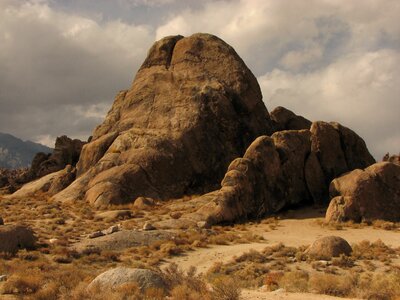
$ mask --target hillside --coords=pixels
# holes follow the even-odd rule
[[[24,141],[12,135],[0,132],[0,168],[16,168],[27,167],[30,165],[33,158],[36,153],[41,152],[49,153],[52,152],[52,149],[46,146],[36,143],[29,141]]]

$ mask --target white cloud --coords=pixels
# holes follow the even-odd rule
[[[65,134],[75,137],[87,137],[102,118],[97,116],[106,111],[103,107],[110,107],[117,91],[129,87],[135,71],[139,67],[154,39],[154,31],[150,26],[129,24],[118,20],[100,21],[75,14],[58,11],[48,5],[43,1],[8,1],[0,3],[0,101],[1,105],[0,116],[0,131],[12,133],[22,138],[31,139],[45,135],[55,136]]]
[[[399,97],[400,93],[400,52],[388,49],[371,52],[350,54],[339,59],[321,70],[307,73],[293,73],[276,69],[258,78],[263,92],[264,99],[270,108],[278,106],[284,106],[313,120],[339,121],[353,129],[365,138],[369,147],[376,157],[379,158],[388,151],[395,153],[399,151],[400,132],[398,130],[400,123],[399,117],[400,107]]]
[[[400,150],[398,127],[399,96],[400,0],[367,0],[359,1],[337,0],[248,0],[228,1],[117,0],[112,5],[103,0],[96,9],[86,3],[74,0],[70,7],[60,0],[40,0],[32,1],[2,0],[0,4],[0,131],[14,133],[23,138],[64,134],[85,138],[100,121],[118,89],[126,89],[154,40],[172,34],[190,35],[195,32],[207,32],[217,35],[233,46],[259,79],[268,108],[283,105],[311,119],[337,120],[357,131],[364,137],[377,158],[387,151],[396,152]],[[120,21],[142,19],[141,24]],[[84,16],[78,12],[80,6],[85,11]],[[124,18],[114,17],[125,11]]]

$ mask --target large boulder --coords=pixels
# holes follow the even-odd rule
[[[329,260],[334,257],[339,257],[340,255],[344,255],[348,256],[352,253],[352,248],[346,240],[340,237],[336,236],[327,236],[318,239],[311,244],[311,246],[306,249],[305,253],[314,259],[318,259]]]
[[[326,221],[330,222],[345,221],[351,220],[357,222],[364,220],[369,221],[379,219],[391,221],[400,221],[400,166],[396,164],[388,162],[381,162],[372,165],[363,170],[357,169],[333,180],[330,186],[330,194],[332,199],[326,213]]]
[[[24,226],[20,225],[2,225],[0,228],[0,252],[10,253],[14,253],[23,248],[30,249],[34,248],[37,240],[32,230]]]
[[[108,290],[112,290],[121,286],[125,284],[131,284],[129,283],[137,284],[139,288],[143,291],[151,288],[165,290],[166,286],[165,282],[159,274],[151,270],[146,269],[132,268],[122,267],[119,267],[106,271],[97,276],[88,286],[88,290],[95,289],[100,289],[101,291]]]
[[[206,34],[195,34],[189,37],[172,36],[161,39],[152,46],[145,61],[139,70],[130,89],[119,93],[104,122],[95,129],[91,141],[84,146],[77,167],[79,176],[73,184],[54,198],[58,200],[75,200],[84,198],[96,206],[130,202],[141,196],[157,199],[166,199],[179,197],[183,195],[203,193],[216,189],[228,166],[233,159],[241,156],[254,139],[262,135],[270,135],[274,130],[267,110],[263,102],[261,92],[257,80],[234,50],[219,38]]]

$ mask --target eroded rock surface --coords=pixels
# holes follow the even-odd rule
[[[396,164],[388,162],[381,162],[372,165],[363,170],[357,169],[351,172],[333,180],[330,186],[330,194],[332,198],[326,214],[326,221],[330,222],[345,221],[351,220],[358,222],[365,220],[369,221],[379,219],[391,221],[400,221],[400,166]]]
[[[94,130],[91,142],[84,146],[77,168],[79,178],[68,188],[55,197],[59,200],[75,200],[84,198],[96,206],[131,202],[140,196],[161,199],[177,198],[183,195],[207,192],[217,187],[229,164],[234,158],[242,156],[248,146],[258,136],[271,134],[273,129],[268,112],[263,102],[259,86],[255,77],[236,53],[234,49],[218,38],[207,34],[195,34],[189,37],[175,36],[165,38],[155,43],[137,74],[131,88],[118,94],[113,105],[104,122]]]
[[[124,284],[132,283],[137,284],[139,288],[143,291],[150,288],[159,289],[165,290],[166,285],[161,275],[152,270],[135,268],[118,267],[102,273],[95,278],[88,286],[88,290],[95,289],[99,289],[100,291],[109,290],[115,289]]]
[[[221,184],[221,189],[201,197],[208,197],[209,201],[195,212],[182,216],[176,223],[182,223],[186,219],[198,221],[205,221],[210,224],[236,220],[240,218],[252,218],[277,212],[284,208],[313,203],[328,203],[329,182],[337,176],[352,169],[347,166],[362,165],[366,167],[374,161],[361,138],[352,131],[341,125],[318,121],[312,123],[310,130],[287,130],[274,133],[271,137],[265,136],[259,137],[250,145],[242,158],[235,159],[230,165]]]

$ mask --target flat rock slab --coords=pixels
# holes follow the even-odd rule
[[[112,234],[91,239],[85,239],[77,243],[72,246],[73,249],[79,252],[84,252],[89,250],[94,249],[102,251],[106,250],[109,251],[118,251],[133,247],[146,246],[151,244],[157,241],[165,240],[169,240],[174,237],[174,233],[162,230],[143,231],[131,230],[121,230],[123,231],[116,232]]]

